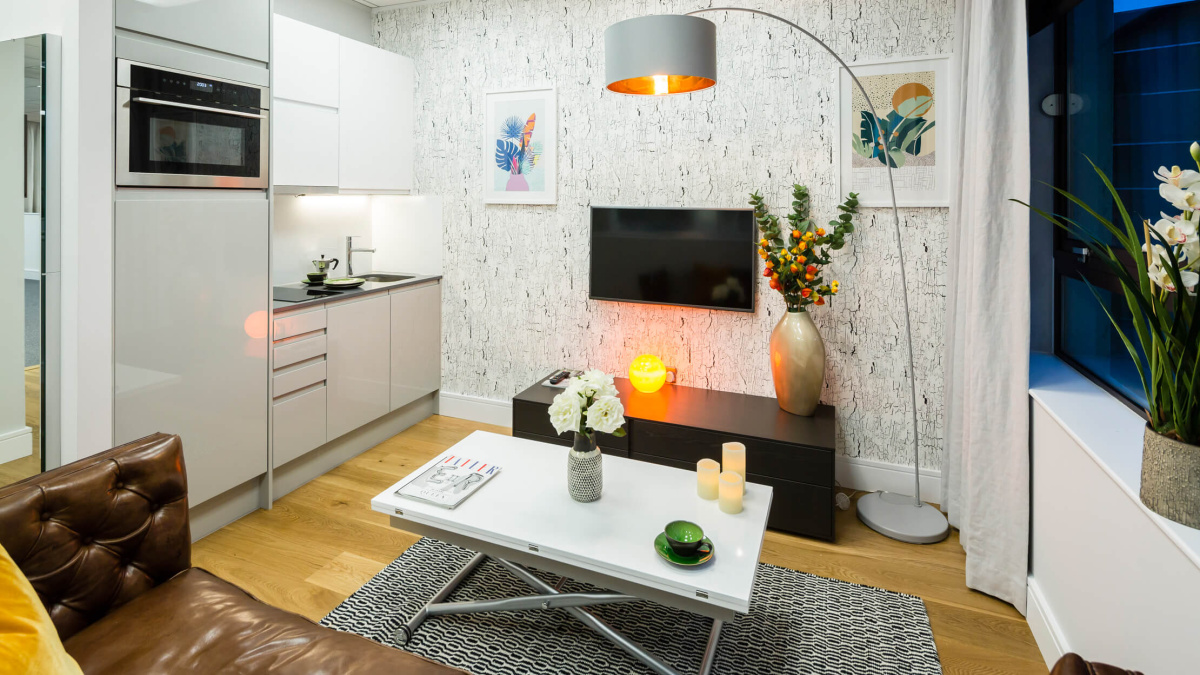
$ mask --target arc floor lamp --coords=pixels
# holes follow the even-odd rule
[[[815,41],[847,71],[874,115],[875,109],[866,91],[847,64],[831,47],[804,28],[783,18],[763,11],[733,7],[703,8],[683,15],[656,15],[630,19],[612,25],[605,30],[606,88],[617,93],[652,96],[695,92],[714,86],[717,82],[716,25],[694,15],[706,12],[731,11],[751,13],[780,21]],[[949,525],[941,512],[923,502],[920,497],[919,444],[912,334],[899,218],[891,163],[887,167],[902,285],[912,412],[914,459],[914,496],[909,496],[881,491],[863,496],[857,504],[858,517],[869,527],[891,538],[913,543],[933,543],[946,539]]]

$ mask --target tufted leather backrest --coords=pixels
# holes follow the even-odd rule
[[[182,444],[179,437],[158,433],[0,489],[0,543],[11,555],[40,596],[63,641],[150,588],[190,567],[190,534]]]

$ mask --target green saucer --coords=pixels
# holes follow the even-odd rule
[[[711,540],[705,537],[699,555],[695,556],[682,556],[676,553],[670,546],[664,533],[659,533],[655,539],[654,544],[655,549],[659,556],[671,564],[682,567],[697,567],[709,562],[714,556],[715,548]],[[703,549],[707,545],[707,550]]]

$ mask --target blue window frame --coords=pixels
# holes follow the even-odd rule
[[[1190,164],[1189,147],[1200,135],[1200,74],[1194,65],[1200,62],[1200,0],[1083,0],[1053,24],[1055,56],[1051,66],[1031,62],[1031,68],[1052,67],[1057,91],[1071,93],[1083,107],[1055,119],[1054,184],[1064,187],[1107,217],[1117,220],[1116,210],[1089,163],[1089,158],[1109,176],[1133,218],[1157,220],[1161,211],[1173,211],[1158,195],[1158,182],[1153,175],[1160,165]],[[1081,253],[1082,243],[1059,231],[1055,241],[1055,352],[1097,382],[1140,410],[1146,403],[1135,365],[1096,297],[1108,308],[1131,337],[1132,324],[1116,277]],[[1111,237],[1080,208],[1059,197],[1053,208],[1078,221],[1105,241]],[[1045,158],[1047,149],[1034,147],[1034,161]]]

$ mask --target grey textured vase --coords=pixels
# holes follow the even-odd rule
[[[788,311],[774,328],[770,340],[770,360],[775,389],[780,407],[790,413],[803,416],[812,416],[819,402],[823,387],[826,355],[823,339],[807,311]]]
[[[1140,498],[1144,505],[1164,517],[1192,528],[1200,528],[1200,446],[1192,445],[1158,434],[1147,425],[1145,433],[1141,477]]]
[[[568,490],[573,500],[586,503],[599,500],[603,489],[603,456],[597,445],[595,437],[576,432],[573,447],[568,456]]]

